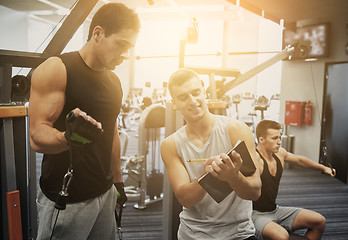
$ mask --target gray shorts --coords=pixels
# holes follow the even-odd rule
[[[289,231],[292,231],[292,225],[295,218],[301,209],[302,208],[288,207],[282,207],[277,205],[276,209],[274,211],[270,212],[261,212],[254,210],[253,211],[252,217],[256,231],[256,235],[258,239],[263,239],[262,236],[262,232],[264,228],[268,223],[272,221],[280,225]]]
[[[103,239],[112,240],[116,239],[116,234],[115,209],[117,196],[116,189],[113,185],[107,192],[95,198],[86,201],[75,203],[67,204],[65,210],[60,210],[58,215],[58,211],[54,206],[54,202],[50,200],[42,193],[41,189],[38,190],[37,203],[39,222],[38,235],[37,240],[46,239],[50,238],[55,221],[56,222],[52,239],[64,239],[68,240],[72,239],[76,240],[83,239]]]

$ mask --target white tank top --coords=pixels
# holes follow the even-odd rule
[[[183,211],[180,214],[180,224],[178,232],[178,239],[221,239],[225,240],[230,239],[245,239],[254,235],[255,231],[251,218],[252,210],[252,202],[248,200],[244,200],[237,196],[233,190],[221,203],[216,203],[212,197],[208,194],[197,204],[189,208],[183,207]],[[197,147],[189,140],[184,126],[173,134],[178,154],[186,168],[188,172],[191,182],[200,177],[204,170],[203,162],[186,162],[190,159],[199,159],[208,158],[226,152],[232,148],[228,131],[228,124],[229,118],[225,116],[214,115],[216,118],[211,134],[209,138],[202,148]]]

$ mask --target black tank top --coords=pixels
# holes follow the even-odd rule
[[[272,211],[276,209],[276,200],[278,192],[280,180],[283,172],[283,169],[280,161],[278,157],[274,154],[272,154],[277,163],[277,171],[275,177],[270,174],[267,162],[257,149],[256,150],[260,156],[264,163],[264,167],[263,172],[261,175],[261,180],[262,184],[261,191],[261,195],[259,199],[257,201],[253,201],[253,209],[262,212],[268,212]]]
[[[102,124],[104,131],[103,137],[93,144],[86,146],[81,150],[73,150],[73,178],[68,190],[69,195],[68,202],[80,202],[100,195],[106,192],[112,186],[113,180],[113,176],[110,167],[111,153],[116,120],[120,110],[123,92],[119,78],[112,72],[108,70],[97,72],[89,68],[83,60],[78,52],[71,52],[59,56],[65,65],[67,73],[67,81],[65,95],[65,104],[61,114],[56,121],[53,126],[60,131],[65,131],[65,116],[72,110],[77,107],[84,111]],[[63,178],[70,164],[69,154],[68,150],[58,154],[44,154],[42,165],[42,172],[40,180],[40,186],[43,192],[50,200],[55,201],[58,193],[61,190]]]

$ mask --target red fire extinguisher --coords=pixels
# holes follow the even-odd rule
[[[304,124],[309,125],[313,124],[312,123],[313,106],[311,102],[309,101],[305,104],[304,113],[305,111],[304,116]]]

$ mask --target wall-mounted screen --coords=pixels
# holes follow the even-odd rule
[[[321,23],[323,24],[318,24],[299,27],[296,30],[296,32],[285,29],[283,33],[283,48],[300,40],[310,41],[311,45],[311,50],[307,58],[324,58],[329,57],[330,51],[329,45],[330,31],[330,23]]]

